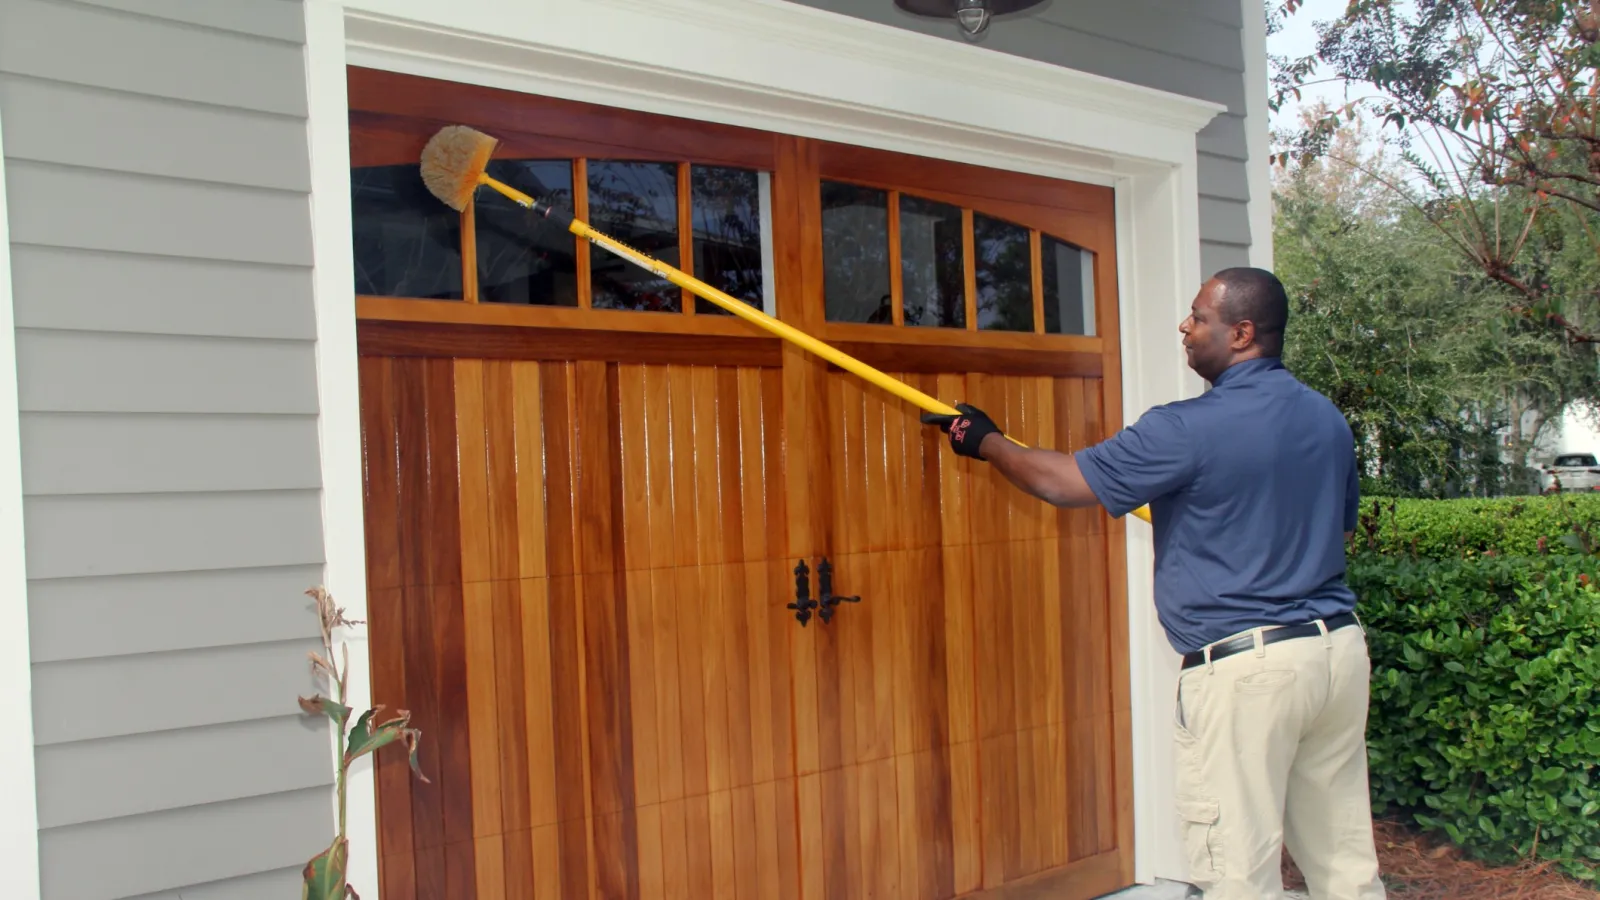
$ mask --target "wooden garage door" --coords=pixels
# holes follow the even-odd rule
[[[414,163],[423,141],[443,123],[467,122],[503,138],[496,165],[612,232],[943,398],[981,404],[1027,443],[1076,448],[1115,426],[1115,280],[1109,191],[772,135],[351,69],[352,143],[374,689],[378,702],[414,710],[428,784],[408,777],[402,760],[379,761],[380,856],[385,897],[952,897],[1033,878],[1070,878],[1069,897],[1091,897],[1131,881],[1125,636],[1117,523],[1096,512],[1059,513],[1021,496],[986,468],[955,458],[907,405],[647,276],[485,198],[460,217],[420,193]],[[796,617],[797,567],[812,598],[827,567],[837,593],[860,596],[821,617]]]

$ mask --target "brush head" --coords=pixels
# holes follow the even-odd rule
[[[495,138],[466,126],[452,125],[441,129],[426,143],[421,156],[421,177],[428,190],[446,205],[458,211],[463,211],[471,198],[498,142]]]

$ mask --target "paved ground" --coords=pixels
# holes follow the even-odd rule
[[[1107,896],[1100,900],[1185,900],[1189,886],[1179,882],[1159,880],[1153,885],[1138,885]],[[1294,891],[1284,891],[1285,900],[1307,900],[1308,895]]]

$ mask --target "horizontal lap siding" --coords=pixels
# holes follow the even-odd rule
[[[0,112],[3,116],[17,346],[43,896],[76,900],[242,900],[295,895],[301,866],[329,840],[329,748],[326,732],[299,713],[295,697],[315,689],[305,661],[318,631],[305,589],[320,581],[322,550],[302,9],[298,0],[8,0],[0,5]]]
[[[1207,275],[1227,266],[1247,265],[1249,244],[1245,88],[1242,37],[1242,4],[1235,0],[1055,0],[1038,11],[996,21],[979,41],[982,47],[1123,81],[1220,103],[1227,106],[1197,137],[1202,271]],[[801,4],[891,25],[955,41],[964,41],[953,21],[930,20],[902,12],[889,0],[867,3],[856,0],[791,0]]]

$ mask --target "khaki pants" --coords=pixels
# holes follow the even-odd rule
[[[1365,736],[1369,695],[1370,663],[1363,629],[1353,625],[1319,636],[1256,644],[1256,648],[1183,671],[1179,680],[1176,731],[1177,794],[1183,839],[1193,881],[1209,900],[1277,900],[1283,896],[1279,861],[1285,844],[1306,879],[1312,900],[1382,900],[1386,894],[1379,877],[1371,822]]]

